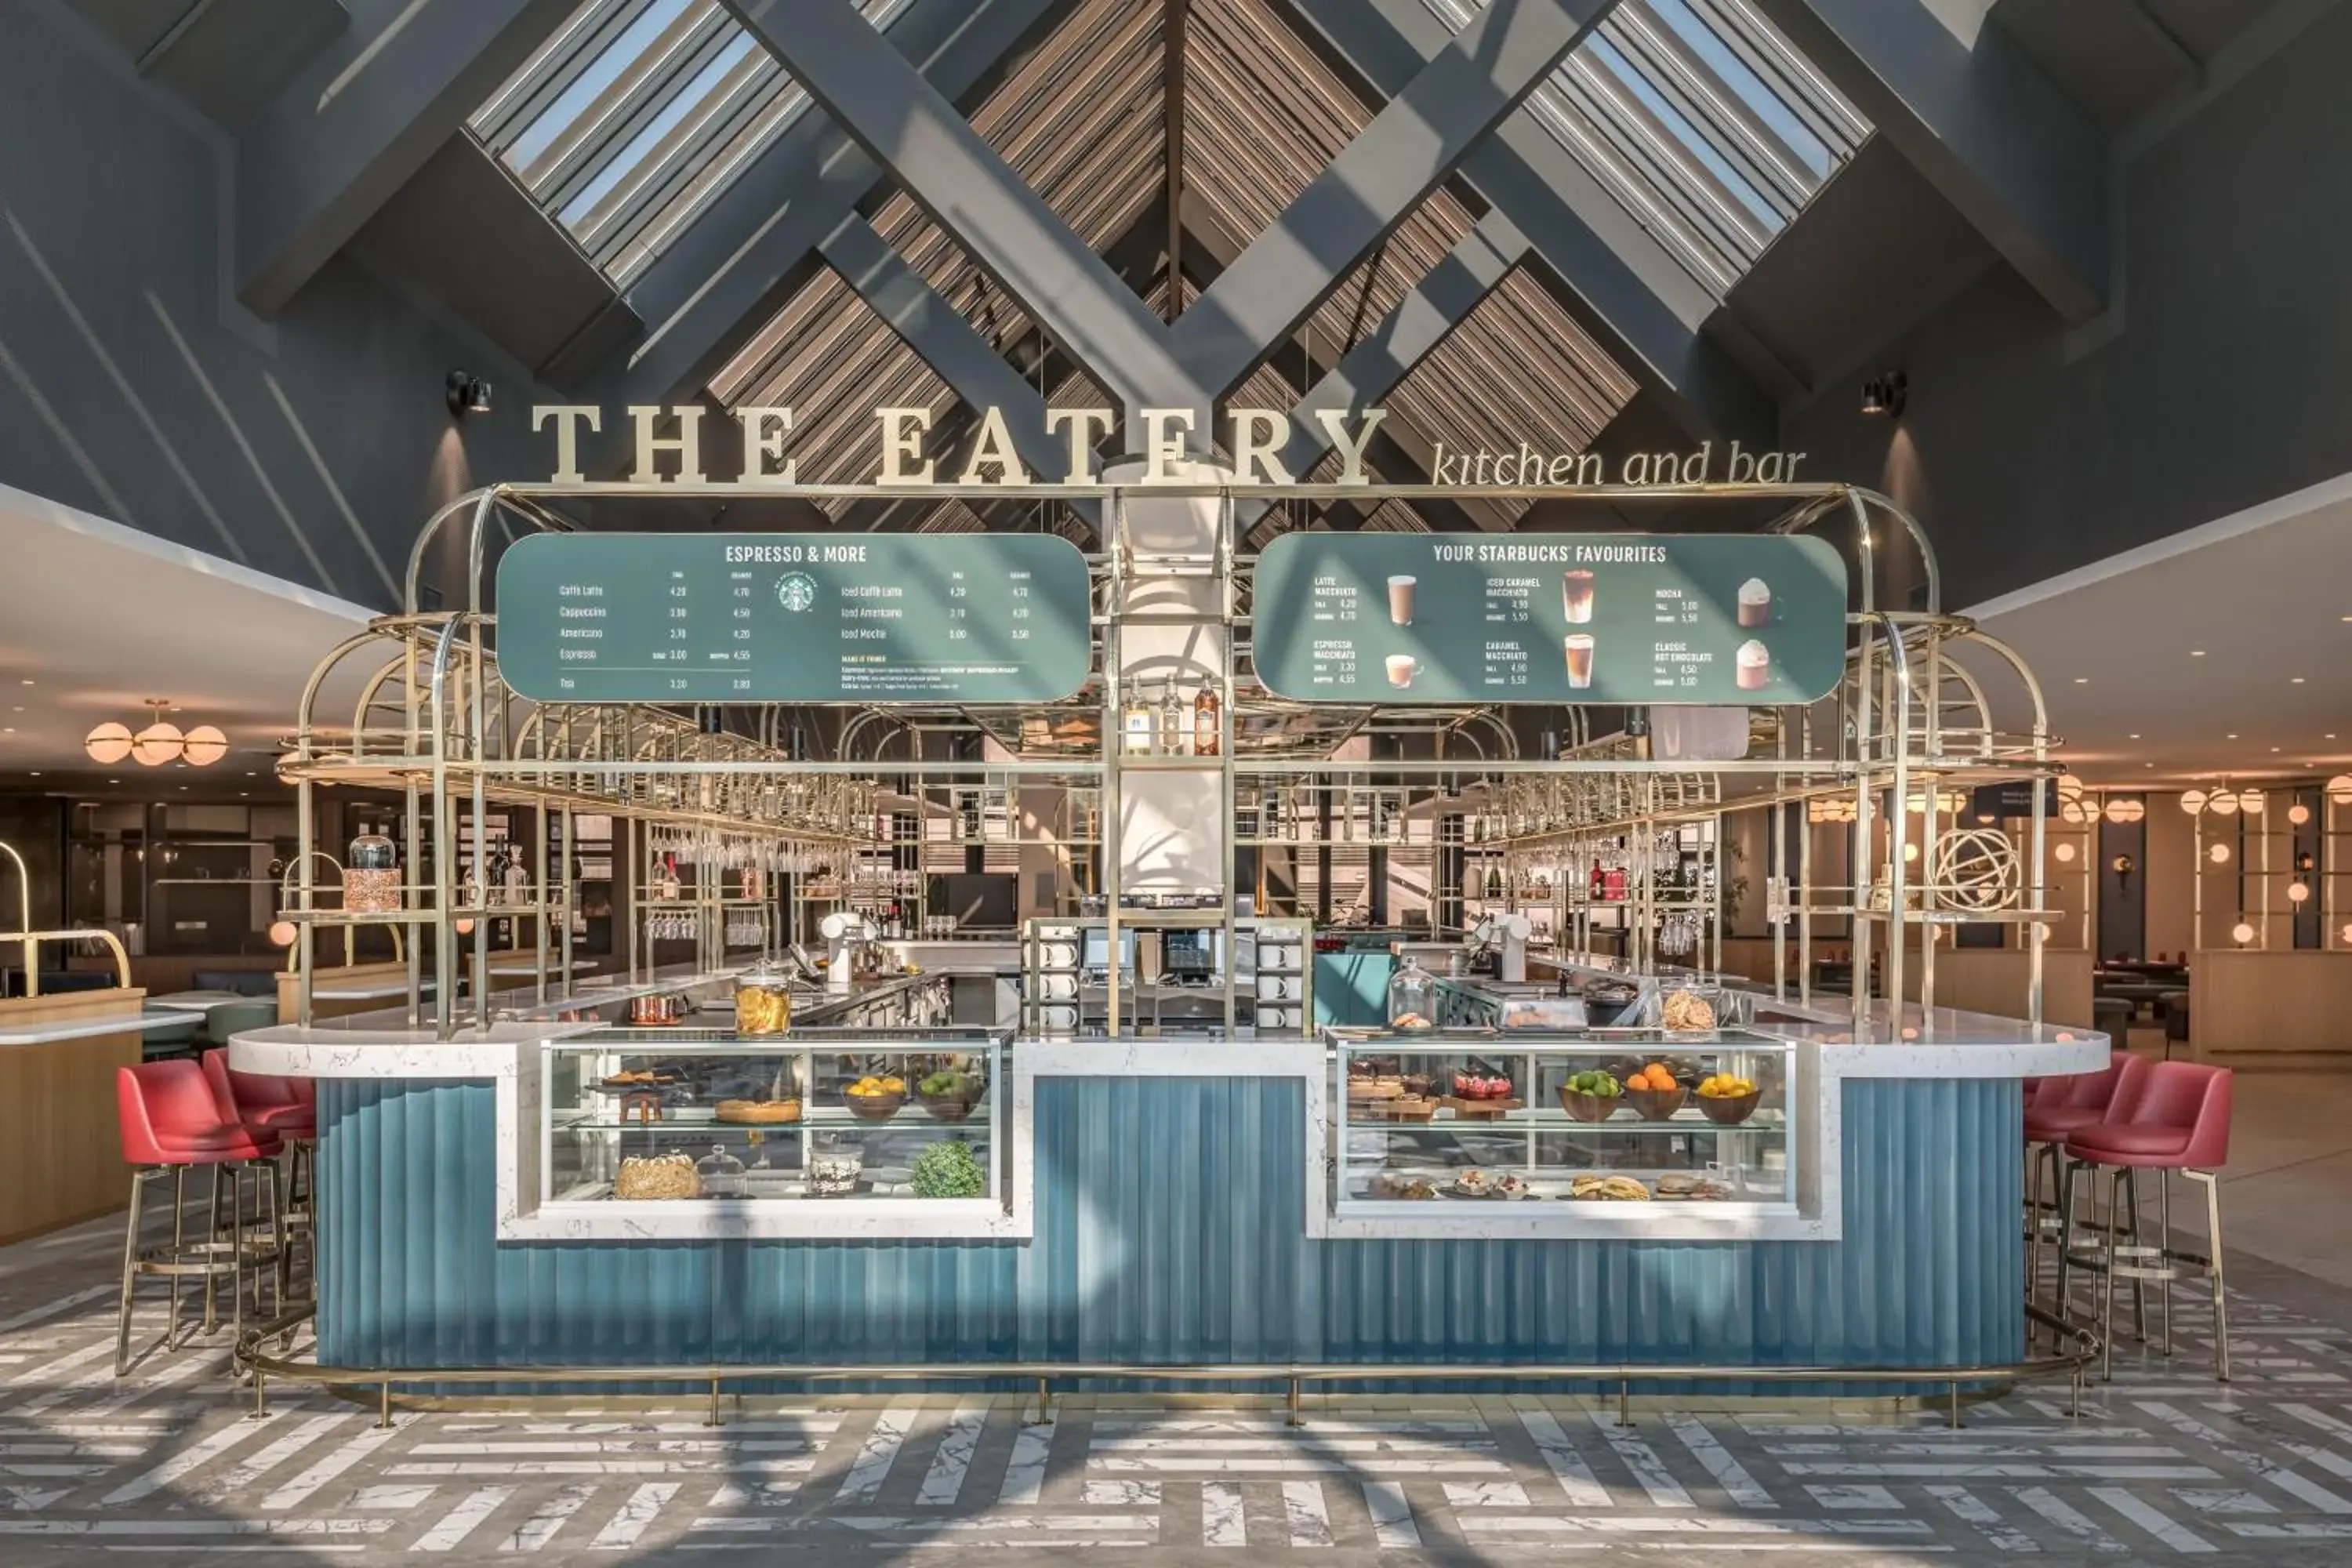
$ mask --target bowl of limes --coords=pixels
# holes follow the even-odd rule
[[[1558,1094],[1563,1110],[1573,1121],[1594,1123],[1608,1121],[1623,1101],[1623,1086],[1610,1073],[1595,1069],[1573,1073],[1561,1087]]]

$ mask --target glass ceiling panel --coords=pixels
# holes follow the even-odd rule
[[[1869,134],[1872,127],[1747,0],[1621,0],[1600,27],[1528,100],[1528,112],[1711,292],[1723,296]],[[1433,13],[1458,33],[1486,0],[1423,0]]]
[[[807,96],[717,0],[585,0],[567,23],[470,117],[471,132],[617,286],[625,285],[718,196],[809,104]],[[911,0],[856,0],[867,20],[885,27]]]

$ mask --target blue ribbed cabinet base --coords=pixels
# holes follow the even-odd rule
[[[360,1367],[1055,1360],[1141,1363],[1515,1362],[1948,1366],[2012,1363],[2024,1352],[2020,1088],[2014,1080],[1850,1080],[1844,1088],[1844,1239],[1835,1243],[1311,1241],[1303,1233],[1302,1085],[1265,1079],[1044,1079],[1037,1087],[1037,1233],[1030,1243],[730,1241],[499,1244],[494,1235],[494,1100],[487,1081],[320,1081],[319,1339],[322,1363]]]

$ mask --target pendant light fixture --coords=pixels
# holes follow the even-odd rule
[[[229,749],[226,736],[215,725],[199,725],[184,731],[164,716],[173,708],[169,699],[149,699],[146,704],[152,711],[149,721],[135,734],[123,723],[110,721],[96,726],[85,738],[85,752],[93,762],[109,766],[129,758],[150,767],[181,760],[193,766],[208,766],[221,760]]]

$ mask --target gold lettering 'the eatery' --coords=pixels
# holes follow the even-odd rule
[[[709,483],[702,466],[701,405],[629,405],[634,450],[629,482],[646,485]],[[876,408],[877,465],[871,482],[887,485],[929,485],[940,482],[935,462],[923,452],[932,411],[918,405]],[[1226,414],[1239,482],[1283,485],[1297,482],[1280,457],[1294,430],[1290,416],[1277,409],[1234,407]],[[796,465],[785,449],[795,418],[790,406],[742,406],[730,411],[741,427],[743,468],[733,482],[788,486],[797,483]],[[1035,482],[1002,408],[983,408],[968,456],[953,482],[961,485],[1028,485]],[[1116,425],[1116,410],[1103,407],[1048,409],[1043,432],[1066,444],[1067,463],[1062,475],[1041,481],[1086,486],[1098,482],[1093,446]],[[1146,483],[1180,483],[1195,418],[1190,409],[1142,409]],[[534,405],[530,420],[534,431],[553,428],[556,443],[555,483],[586,483],[580,463],[580,432],[602,433],[604,411],[593,405]],[[1361,411],[1318,410],[1315,418],[1342,464],[1340,484],[1369,484],[1364,455],[1385,410],[1371,407]],[[676,426],[670,435],[659,434],[665,415]]]

